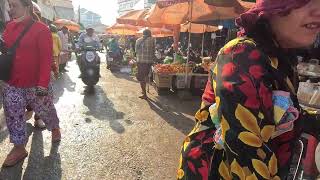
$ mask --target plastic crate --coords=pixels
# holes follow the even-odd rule
[[[196,76],[192,77],[194,78],[193,84],[193,88],[198,89],[205,89],[208,79],[208,76]]]
[[[169,88],[171,87],[172,79],[172,75],[162,74],[154,73],[154,81],[157,87],[162,88]]]
[[[188,75],[187,80],[187,88],[186,85],[185,81],[186,76],[183,74],[179,75],[176,75],[175,81],[174,83],[176,88],[179,89],[185,89],[185,88],[189,89],[191,85],[191,77],[193,76]]]

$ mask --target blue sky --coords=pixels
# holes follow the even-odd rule
[[[80,3],[81,8],[85,8],[98,14],[102,16],[102,23],[107,25],[111,25],[116,22],[116,18],[118,15],[118,11],[117,13],[118,7],[117,0],[73,0],[73,3],[76,10],[78,9],[79,3]]]

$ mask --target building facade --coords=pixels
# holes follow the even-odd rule
[[[84,8],[81,8],[80,11],[80,23],[85,27],[100,25],[101,23],[101,19],[102,17],[98,14],[88,10]]]
[[[8,12],[9,8],[8,1],[6,0],[0,0],[0,37],[1,35],[1,34],[4,30],[6,22],[10,20],[10,18]]]
[[[10,20],[8,12],[9,8],[8,1],[6,0],[0,0],[0,20],[1,22],[5,22]]]
[[[121,15],[131,10],[136,9],[150,8],[152,5],[156,3],[156,0],[118,0],[119,9],[118,10],[119,15]]]
[[[75,20],[75,16],[74,9],[72,2],[72,0],[51,0],[54,7],[55,15],[56,19],[62,19]]]

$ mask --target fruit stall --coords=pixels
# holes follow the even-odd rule
[[[180,90],[184,90],[186,89],[190,90],[192,94],[197,95],[202,93],[206,85],[208,78],[208,72],[210,68],[211,62],[209,58],[203,58],[202,63],[197,64],[192,62],[186,63],[178,60],[174,61],[168,57],[164,60],[164,64],[158,64],[152,67],[152,81],[154,86],[156,90],[159,95],[167,94],[170,91],[176,92]]]

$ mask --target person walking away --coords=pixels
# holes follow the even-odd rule
[[[11,71],[11,75],[9,80],[5,82],[3,92],[4,112],[10,137],[10,142],[15,145],[4,161],[3,166],[13,166],[25,158],[28,154],[25,148],[28,139],[26,131],[25,110],[28,104],[36,112],[45,123],[48,130],[52,132],[52,142],[58,142],[61,138],[59,123],[56,110],[53,103],[52,96],[48,96],[49,92],[52,88],[50,82],[52,56],[52,36],[48,27],[37,19],[34,15],[32,9],[32,0],[9,0],[10,8],[10,13],[13,20],[7,26],[4,32],[3,36],[6,48],[12,47],[17,38],[27,26],[31,25],[30,29],[21,40],[19,45],[16,50]]]
[[[147,79],[153,63],[154,63],[155,55],[155,41],[151,34],[151,30],[147,29],[143,31],[143,37],[139,38],[136,42],[135,50],[137,58],[137,65],[138,69],[137,78],[140,83],[141,88],[142,90],[142,94],[139,98],[143,99],[147,99],[146,86]]]
[[[58,34],[60,38],[62,44],[62,48],[59,65],[59,71],[62,72],[67,72],[67,70],[65,68],[69,59],[70,55],[69,48],[69,31],[67,27],[65,26],[63,26],[61,30],[61,31],[58,32]]]
[[[195,127],[185,139],[182,147],[177,175],[177,179],[189,180],[194,179],[200,180],[233,179],[287,179],[292,165],[291,159],[295,157],[295,150],[299,150],[294,144],[304,133],[317,138],[320,131],[320,117],[307,112],[300,107],[297,96],[298,83],[297,64],[297,58],[291,49],[308,47],[313,44],[320,29],[320,0],[258,0],[254,7],[240,16],[236,21],[241,30],[238,37],[225,45],[219,52],[214,66],[211,70],[207,87],[204,94],[201,108],[195,115],[196,123]],[[311,165],[312,161],[307,160],[304,164]],[[306,170],[303,166],[304,173],[311,172]]]
[[[56,80],[59,76],[59,62],[60,54],[62,50],[62,44],[59,35],[57,33],[57,27],[55,25],[51,24],[49,27],[52,34],[53,46],[53,55],[52,70],[54,74]]]

